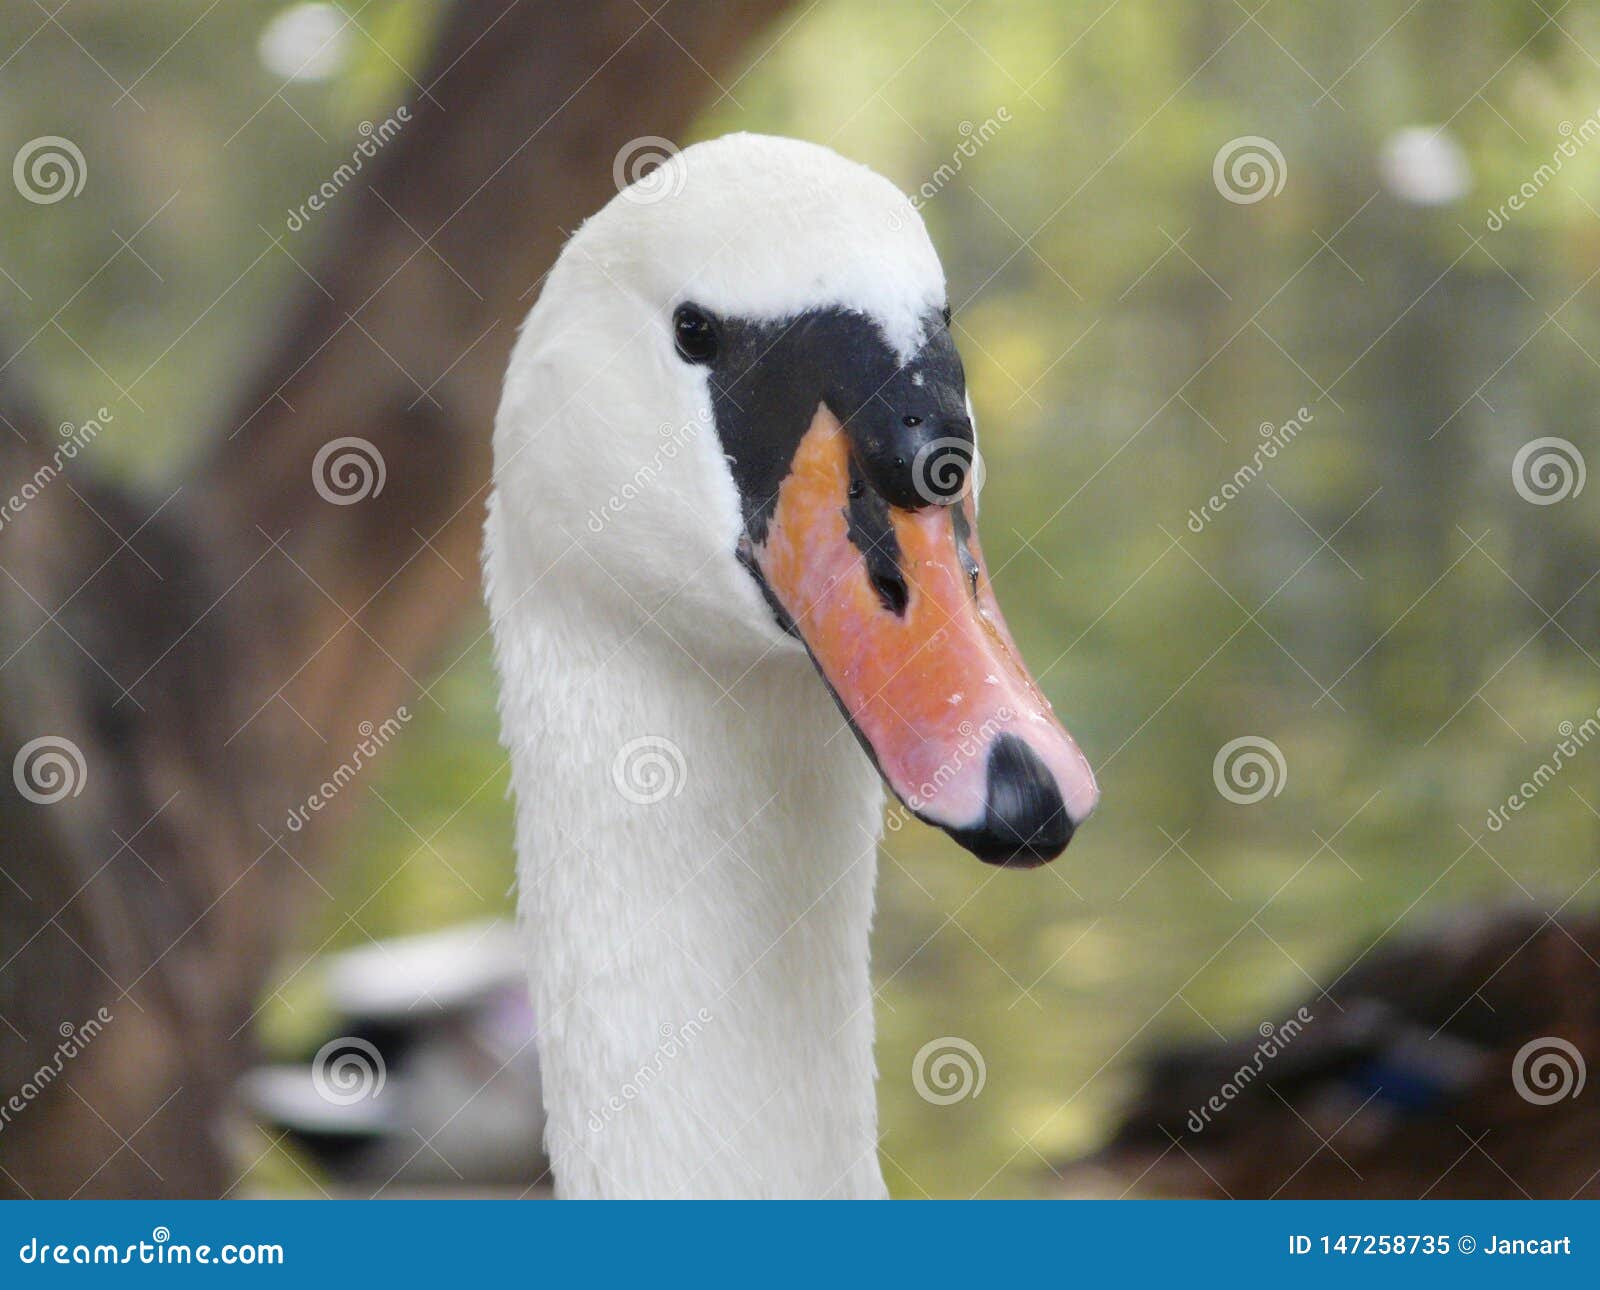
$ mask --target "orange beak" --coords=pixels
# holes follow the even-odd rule
[[[986,862],[1024,866],[1045,863],[1059,854],[1097,802],[1098,790],[1089,765],[1024,666],[995,601],[977,542],[973,501],[968,495],[910,510],[878,502],[877,524],[862,525],[859,463],[853,470],[850,436],[825,404],[819,405],[783,480],[762,542],[749,544],[747,556],[805,644],[856,734],[894,793],[918,817],[941,828]]]

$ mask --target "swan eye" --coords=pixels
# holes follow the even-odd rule
[[[673,314],[673,333],[677,352],[684,361],[696,364],[706,364],[714,359],[718,346],[716,326],[710,316],[696,306],[686,304],[678,307]]]

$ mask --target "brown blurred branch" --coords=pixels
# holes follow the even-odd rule
[[[250,1052],[250,1018],[295,912],[327,896],[317,879],[337,811],[286,837],[282,821],[357,739],[357,725],[431,703],[420,684],[442,636],[477,593],[477,555],[492,416],[511,339],[565,233],[612,194],[611,158],[635,136],[680,134],[784,0],[639,6],[628,0],[574,6],[528,0],[461,0],[450,7],[428,72],[406,106],[411,119],[305,233],[285,233],[282,246],[311,277],[281,333],[264,343],[261,369],[171,498],[138,496],[62,471],[6,528],[0,561],[0,770],[41,733],[72,739],[88,768],[81,793],[46,807],[0,792],[0,1098],[31,1080],[38,1094],[0,1124],[0,1195],[210,1195],[228,1190],[239,1174],[226,1140],[230,1083]],[[364,438],[384,461],[384,489],[356,505],[332,505],[313,486],[313,459],[331,439]],[[52,454],[47,422],[14,391],[0,390],[0,467],[7,482],[31,477]],[[114,1019],[49,1080],[32,1079],[56,1054],[65,1023],[80,1026],[104,1006]]]

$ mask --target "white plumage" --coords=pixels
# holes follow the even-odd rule
[[[621,193],[572,236],[514,348],[497,420],[484,561],[517,809],[519,912],[539,1021],[550,1157],[563,1196],[879,1196],[868,942],[883,792],[798,642],[783,634],[735,552],[741,525],[738,496],[713,425],[705,371],[674,356],[671,311],[683,299],[745,318],[778,318],[832,304],[872,317],[899,354],[916,350],[926,318],[946,299],[942,271],[919,217],[890,183],[824,148],[789,140],[738,134],[684,150],[666,179]],[[619,754],[651,736],[668,791],[650,804],[619,788]]]

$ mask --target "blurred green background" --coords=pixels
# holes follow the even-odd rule
[[[1587,453],[1599,384],[1600,11],[1529,3],[1170,3],[822,2],[795,8],[698,125],[697,138],[745,128],[822,140],[915,191],[947,269],[987,466],[982,538],[1023,653],[1102,776],[1103,809],[1062,861],[1040,873],[995,873],[919,825],[886,836],[875,950],[885,1166],[897,1195],[1015,1195],[1047,1191],[1044,1163],[1100,1142],[1140,1055],[1175,1037],[1243,1032],[1275,1019],[1378,939],[1468,901],[1559,903],[1595,871],[1600,750],[1589,750],[1498,833],[1485,819],[1597,705],[1596,488],[1534,506],[1514,486],[1513,456],[1533,438],[1559,435]],[[160,6],[76,0],[54,26],[30,4],[0,10],[0,52],[28,45],[0,68],[0,114],[9,143],[64,134],[90,154],[93,202],[64,202],[50,221],[8,219],[0,254],[9,330],[46,405],[63,420],[117,409],[95,461],[153,491],[215,423],[297,283],[298,269],[267,237],[347,153],[357,122],[386,116],[421,70],[438,5],[422,0],[374,0],[318,73],[286,84],[261,41],[282,0],[168,0]],[[309,1032],[316,1010],[306,960],[318,951],[510,908],[511,822],[481,613],[446,653],[447,678],[382,763],[375,796],[264,1017],[269,1044]],[[925,1103],[909,1078],[916,1050],[942,1034],[969,1038],[987,1059],[982,1095],[947,1107]],[[1242,805],[1218,792],[1212,760],[1241,735],[1272,741],[1286,767],[1276,795]],[[1219,149],[1246,135],[1270,140],[1283,186],[1252,201],[1229,200],[1212,175]],[[1188,520],[1301,407],[1312,413],[1300,434],[1196,534]],[[302,1178],[267,1159],[261,1185],[303,1190]],[[1535,193],[1495,229],[1489,215],[1528,183]]]

